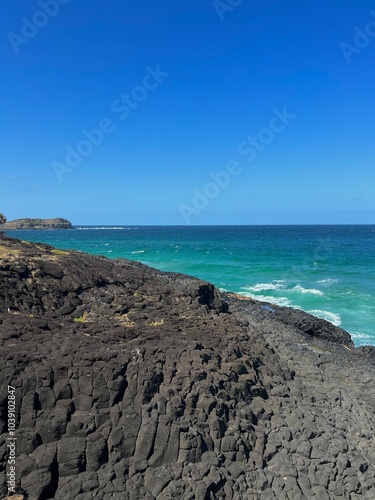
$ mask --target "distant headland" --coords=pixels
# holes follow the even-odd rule
[[[61,229],[74,229],[70,221],[64,218],[44,219],[24,218],[7,222],[4,224],[0,225],[0,229],[7,230],[38,230]]]

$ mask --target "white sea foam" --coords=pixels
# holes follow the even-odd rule
[[[255,294],[248,292],[241,292],[242,295],[252,298],[259,301],[271,303],[281,306],[288,307],[292,305],[292,302],[286,297],[278,297]]]
[[[133,228],[133,227],[111,226],[93,227],[87,227],[75,226],[75,229],[80,230],[131,230],[138,229],[137,227]]]
[[[315,289],[308,289],[304,288],[299,285],[297,285],[291,290],[304,294],[311,294],[321,296],[325,294],[319,290]]]
[[[241,289],[251,292],[256,292],[268,290],[279,290],[283,288],[285,282],[283,281],[277,281],[279,282],[265,283],[259,283],[252,286],[241,287],[243,288]]]
[[[339,314],[336,314],[328,311],[322,310],[316,309],[318,310],[312,310],[306,311],[310,314],[313,315],[322,319],[324,319],[330,322],[336,326],[340,326],[341,324],[341,318]]]
[[[136,251],[130,252],[133,254],[138,254],[145,253],[145,251],[143,250],[139,250],[141,251]]]
[[[355,340],[362,341],[367,341],[374,340],[372,336],[368,334],[359,332],[350,332],[351,337]]]
[[[323,279],[325,280],[320,280],[316,282],[325,286],[329,286],[333,284],[338,282],[340,280],[336,279]]]

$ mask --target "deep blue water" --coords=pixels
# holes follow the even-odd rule
[[[137,260],[162,270],[175,271],[190,274],[209,281],[221,288],[282,305],[296,307],[328,320],[350,332],[356,345],[375,344],[375,225],[357,226],[342,226],[140,226],[98,227],[79,226],[76,230],[60,231],[7,231],[7,235],[26,240],[44,242],[63,249],[75,249],[112,258],[121,257]]]

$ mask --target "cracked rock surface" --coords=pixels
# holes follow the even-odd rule
[[[23,242],[0,235],[0,294],[1,406],[0,471],[2,475],[2,497],[6,497],[7,447],[7,386],[15,387],[17,415],[16,436],[17,494],[28,500],[106,500],[311,499],[375,499],[375,348],[355,348],[348,333],[329,323],[297,310],[270,305],[219,292],[213,285],[188,276],[160,272],[141,264],[122,259],[110,260],[77,252],[65,252],[45,245]]]

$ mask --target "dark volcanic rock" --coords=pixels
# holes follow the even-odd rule
[[[7,385],[15,387],[17,423],[17,492],[30,500],[65,499],[87,500],[188,499],[300,499],[375,498],[374,409],[374,348],[355,349],[347,332],[304,313],[239,298],[233,294],[221,294],[211,285],[194,278],[173,273],[162,273],[138,263],[120,259],[113,260],[26,243],[0,236],[0,346],[2,358],[0,411],[1,415],[0,466],[4,479],[7,469]]]
[[[72,224],[67,220],[62,218],[46,219],[39,219],[25,218],[23,219],[17,219],[6,223],[2,225],[0,225],[0,229],[5,230],[26,230],[61,229],[73,229]]]

